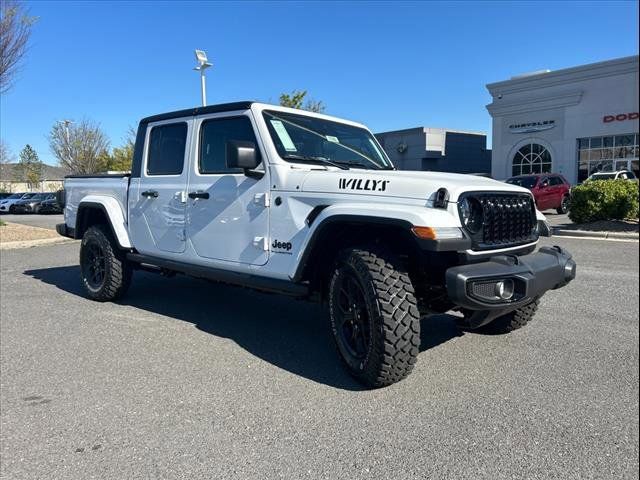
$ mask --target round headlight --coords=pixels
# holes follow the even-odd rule
[[[482,207],[477,200],[466,198],[462,200],[460,207],[460,211],[462,224],[466,229],[472,233],[476,233],[480,231],[483,223],[483,212]]]

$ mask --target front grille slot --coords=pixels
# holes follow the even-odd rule
[[[509,194],[480,193],[476,194],[468,194],[467,197],[477,200],[482,207],[484,216],[483,226],[480,232],[471,236],[474,250],[483,250],[510,247],[533,242],[537,239],[535,206],[530,195],[524,194]]]

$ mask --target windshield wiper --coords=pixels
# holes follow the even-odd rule
[[[303,155],[291,154],[287,154],[281,157],[284,159],[294,160],[296,161],[312,163],[318,163],[333,166],[340,169],[345,170],[349,170],[349,167],[343,164],[336,163],[327,159],[323,157],[319,157]]]
[[[389,166],[380,166],[380,165],[376,163],[366,164],[359,162],[335,162],[347,165],[348,165],[352,167],[360,167],[367,170],[394,170],[394,168]],[[371,165],[375,165],[376,168],[371,168]]]

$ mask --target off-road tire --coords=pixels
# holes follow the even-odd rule
[[[555,209],[558,214],[565,214],[569,211],[570,205],[570,197],[566,194],[562,199],[559,208]]]
[[[478,329],[480,332],[492,334],[506,334],[523,327],[532,320],[539,306],[540,300],[536,299],[530,303],[523,306],[518,309],[503,316],[497,318],[486,325]]]
[[[127,290],[130,284],[132,273],[132,269],[124,254],[119,248],[108,227],[104,225],[96,225],[89,228],[85,233],[82,239],[80,251],[80,273],[83,286],[88,298],[101,302],[112,301],[121,297]],[[99,248],[104,254],[104,271],[103,280],[97,284],[90,280],[87,269],[87,251],[91,248]]]
[[[412,283],[405,269],[394,255],[382,248],[372,247],[348,249],[341,251],[329,282],[329,314],[331,328],[339,356],[349,372],[360,382],[370,387],[383,387],[397,382],[408,376],[416,363],[420,345],[420,317]],[[367,314],[370,336],[365,356],[362,360],[346,354],[339,337],[339,324],[340,312],[337,305],[340,285],[342,285],[341,276],[351,275],[361,287]]]

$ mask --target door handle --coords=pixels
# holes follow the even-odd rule
[[[141,196],[143,196],[149,198],[157,198],[158,196],[158,192],[153,190],[142,191]]]
[[[188,197],[192,199],[209,199],[211,195],[207,192],[195,191],[197,192],[190,192],[188,193]]]

